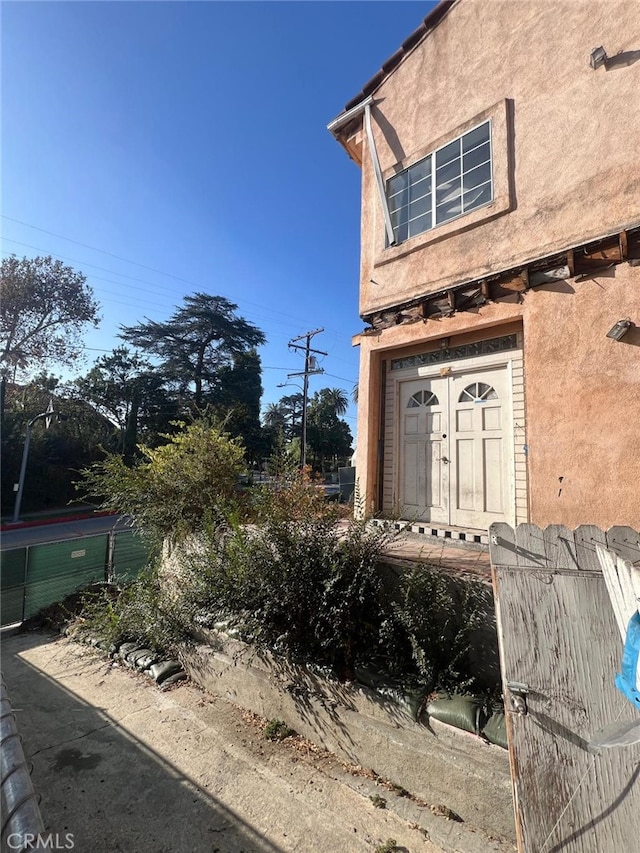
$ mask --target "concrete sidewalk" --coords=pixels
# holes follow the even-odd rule
[[[74,850],[89,853],[283,853],[355,853],[372,851],[392,837],[404,853],[442,853],[419,828],[419,807],[364,777],[350,775],[336,759],[306,747],[267,741],[252,716],[187,684],[164,694],[143,676],[115,665],[91,649],[45,633],[3,636],[2,668],[28,760],[33,761],[33,783],[42,797],[41,809],[47,832],[73,835]],[[377,793],[388,801],[388,808],[376,808],[370,798]]]

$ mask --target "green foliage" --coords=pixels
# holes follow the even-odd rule
[[[291,395],[283,396],[277,403],[273,403],[268,406],[264,415],[264,424],[266,429],[274,435],[280,431],[284,434],[285,440],[288,442],[301,435],[301,427],[303,396],[300,392]]]
[[[260,422],[260,402],[262,393],[261,374],[261,361],[256,349],[234,354],[231,363],[220,368],[216,390],[212,397],[214,411],[224,422],[226,430],[231,434],[242,439],[248,462],[253,463],[257,460],[261,459],[267,449],[265,445]]]
[[[344,461],[351,454],[352,436],[348,425],[338,415],[345,412],[348,404],[347,395],[339,389],[323,389],[314,395],[308,407],[307,440],[310,450],[313,455],[315,467],[324,471],[328,467],[336,467],[339,461]]]
[[[374,853],[395,853],[400,850],[395,839],[390,838],[382,844],[378,845],[375,849]]]
[[[71,396],[67,396],[67,389],[60,386],[56,377],[41,372],[30,384],[19,386],[7,382],[4,416],[1,433],[1,467],[2,505],[6,513],[14,504],[13,484],[18,481],[27,425],[34,416],[46,411],[50,398],[54,401],[55,411],[65,417],[61,422],[54,418],[49,429],[45,429],[44,420],[37,421],[32,430],[22,506],[23,512],[62,507],[72,501],[75,495],[73,484],[79,468],[90,465],[104,456],[99,447],[109,443],[113,432],[112,425],[88,406]]]
[[[294,730],[290,729],[285,722],[274,718],[267,723],[264,732],[264,738],[273,741],[281,741],[295,734]]]
[[[172,652],[182,643],[189,641],[192,615],[183,602],[170,595],[160,579],[156,565],[149,565],[133,583],[119,590],[105,586],[99,591],[84,593],[80,618],[76,624],[79,632],[96,635],[108,643],[136,642],[159,653]]]
[[[147,321],[139,325],[122,327],[121,337],[133,345],[161,359],[160,373],[174,384],[177,392],[184,401],[192,401],[194,408],[201,411],[205,405],[217,403],[215,397],[220,388],[222,370],[233,366],[234,358],[265,342],[264,334],[255,326],[236,314],[237,305],[222,297],[201,293],[184,297],[184,302],[166,322]]]
[[[243,449],[238,440],[230,438],[221,427],[206,420],[199,420],[188,426],[182,425],[181,432],[165,436],[167,443],[154,449],[140,444],[141,461],[129,468],[120,454],[110,454],[103,460],[81,471],[82,479],[77,485],[85,495],[101,499],[103,508],[130,516],[138,529],[152,536],[179,539],[200,528],[207,520],[223,511],[234,498],[236,483],[243,466]]]
[[[382,809],[386,809],[387,802],[385,798],[376,793],[370,796],[370,799],[375,808]],[[390,839],[390,841],[394,846],[396,842]],[[388,848],[385,844],[385,849],[394,849],[392,848]]]
[[[478,689],[479,687],[470,656],[474,636],[486,623],[492,604],[492,591],[482,584],[452,578],[427,566],[418,566],[404,574],[400,584],[400,594],[394,605],[395,617],[410,643],[413,662],[421,676],[435,688],[451,692]]]
[[[132,352],[125,346],[115,348],[112,353],[98,358],[89,372],[74,381],[73,387],[77,396],[88,403],[117,426],[117,452],[132,456],[131,450],[141,440],[150,446],[157,443],[159,434],[169,432],[170,422],[178,417],[178,405],[170,397],[164,385],[164,377],[156,371],[148,360]]]
[[[50,257],[22,258],[11,256],[2,260],[1,269],[0,330],[0,362],[13,372],[52,362],[62,365],[74,365],[81,353],[81,333],[87,325],[98,326],[98,306],[84,275]]]
[[[304,475],[280,482],[277,487],[257,490],[252,509],[256,524],[251,526],[230,525],[221,537],[219,530],[211,531],[202,549],[191,555],[189,581],[193,602],[210,612],[240,615],[245,629],[254,643],[290,657],[329,667],[344,680],[353,678],[356,660],[369,655],[377,645],[379,624],[383,619],[385,609],[377,566],[387,536],[381,531],[370,529],[364,523],[355,525],[347,532],[341,528],[334,504],[325,501],[320,490]]]

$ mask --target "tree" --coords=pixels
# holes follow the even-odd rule
[[[264,424],[270,431],[274,432],[281,428],[286,441],[290,441],[301,434],[301,426],[303,394],[298,393],[287,396],[283,396],[277,404],[269,404],[264,415]]]
[[[345,460],[351,453],[352,436],[349,427],[346,422],[338,417],[336,404],[347,406],[346,394],[338,389],[323,389],[314,394],[308,408],[307,431],[307,443],[314,456],[314,465],[324,471],[327,459],[334,466],[340,459]]]
[[[220,425],[201,418],[175,434],[165,436],[167,443],[155,449],[140,445],[142,460],[129,468],[121,455],[114,454],[82,471],[78,487],[88,497],[102,498],[102,508],[129,515],[138,529],[158,538],[169,536],[179,538],[195,531],[213,515],[222,511],[233,498],[238,477],[244,466],[242,443],[225,433]]]
[[[32,511],[64,506],[75,497],[73,483],[79,468],[89,465],[103,456],[101,446],[108,444],[113,433],[113,428],[109,421],[76,397],[70,397],[57,378],[43,371],[27,385],[7,384],[6,401],[1,434],[1,469],[2,505],[7,512],[14,502],[13,484],[18,482],[27,424],[36,415],[46,411],[50,399],[53,399],[55,411],[63,416],[63,421],[53,417],[50,429],[45,429],[44,421],[40,420],[32,431],[26,476],[23,510]]]
[[[298,459],[300,454],[303,394],[297,393],[287,396],[283,396],[278,403],[272,403],[267,406],[263,416],[265,445],[268,445],[269,450],[266,455],[273,454],[280,451],[280,446],[285,447],[288,454],[296,455]]]
[[[165,322],[147,321],[136,326],[123,326],[120,337],[134,346],[160,358],[160,368],[168,379],[174,382],[179,393],[186,397],[192,397],[194,406],[198,409],[211,402],[215,403],[215,391],[219,388],[221,369],[232,366],[235,357],[265,342],[265,336],[258,328],[235,313],[238,306],[222,297],[199,292],[184,298],[184,304]]]
[[[224,422],[227,432],[242,439],[249,463],[253,463],[262,456],[266,448],[260,421],[260,403],[262,394],[261,373],[261,361],[256,349],[235,354],[231,364],[222,367],[218,374],[218,387],[214,397],[214,411]]]
[[[336,388],[329,388],[325,389],[322,389],[319,393],[322,398],[328,405],[332,407],[336,415],[339,416],[345,414],[348,409],[349,402],[347,394],[344,390]]]
[[[0,333],[0,363],[15,377],[17,370],[27,370],[36,364],[40,367],[51,362],[71,367],[81,354],[81,333],[87,325],[97,326],[99,322],[97,304],[83,274],[54,260],[50,256],[31,259],[11,256],[2,260],[1,271]]]
[[[139,437],[148,444],[155,444],[159,433],[169,431],[170,423],[179,416],[179,410],[175,401],[170,398],[161,375],[148,360],[130,351],[126,346],[119,346],[111,354],[100,357],[86,375],[75,380],[73,386],[77,395],[114,423],[118,431],[117,450],[128,456],[137,443]]]

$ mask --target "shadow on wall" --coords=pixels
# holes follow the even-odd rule
[[[640,328],[634,324],[628,330],[624,336],[618,343],[625,344],[631,346],[640,346]]]

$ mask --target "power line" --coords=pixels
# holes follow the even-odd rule
[[[0,213],[1,217],[7,220],[89,249],[139,267],[173,279],[197,288],[203,288],[203,285],[132,260],[125,258],[114,253],[56,233]],[[48,254],[58,258],[87,266],[144,284],[150,285],[153,289],[152,293],[157,294],[158,288],[163,286],[156,283],[141,279],[67,256],[62,255],[43,248],[9,238],[3,236],[3,240]],[[245,303],[261,310],[266,310],[299,323],[300,319],[276,309],[246,300]],[[330,330],[340,338],[347,339],[345,335],[337,330]],[[111,281],[110,283],[119,284],[121,283]],[[100,280],[97,275],[92,277]],[[111,280],[101,279],[108,282]],[[168,291],[173,295],[173,291]]]
[[[129,259],[123,257],[111,252],[53,232],[11,217],[4,215],[0,215],[4,219],[58,238],[106,255],[122,261],[173,279],[193,286],[198,287],[198,285],[188,280]]]

